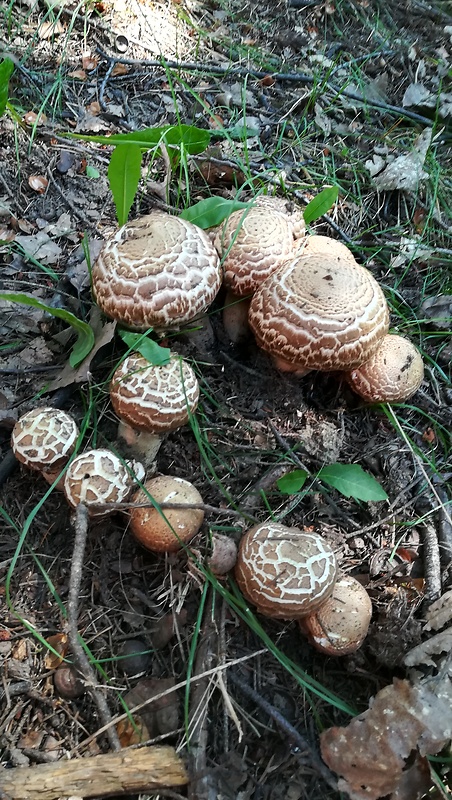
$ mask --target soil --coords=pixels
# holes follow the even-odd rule
[[[438,312],[451,290],[450,178],[447,169],[452,139],[447,108],[439,119],[430,105],[404,107],[407,86],[418,81],[437,94],[441,80],[446,93],[452,55],[452,9],[412,0],[383,6],[376,0],[324,2],[143,2],[93,3],[86,12],[67,3],[56,4],[54,29],[46,3],[19,3],[8,18],[6,2],[0,5],[4,25],[2,46],[16,61],[9,97],[19,116],[7,112],[0,120],[0,291],[26,294],[93,324],[97,347],[76,374],[66,366],[75,337],[63,322],[37,308],[2,302],[0,309],[0,654],[3,684],[0,706],[0,759],[7,769],[91,755],[110,749],[90,690],[72,699],[61,694],[55,675],[62,659],[71,660],[66,612],[75,523],[62,494],[9,457],[11,429],[19,416],[37,405],[62,405],[85,429],[83,447],[109,446],[127,455],[117,437],[117,421],[108,400],[108,380],[126,346],[97,310],[90,293],[86,251],[94,261],[103,240],[117,225],[107,175],[111,149],[63,134],[108,134],[181,122],[211,130],[211,147],[169,178],[164,159],[144,157],[140,188],[129,216],[134,219],[156,207],[175,212],[210,195],[232,198],[244,180],[243,163],[255,178],[254,187],[242,186],[243,199],[264,186],[303,208],[332,177],[349,188],[327,216],[314,222],[314,232],[344,240],[382,285],[392,307],[392,327],[421,345],[427,366],[421,391],[395,413],[399,430],[386,408],[363,405],[338,374],[313,372],[302,378],[278,372],[251,339],[233,346],[222,324],[223,291],[197,330],[174,333],[163,342],[193,362],[203,387],[196,424],[168,434],[158,454],[155,471],[191,480],[211,509],[193,546],[202,562],[210,555],[210,534],[222,532],[237,542],[248,526],[271,516],[287,525],[319,532],[333,545],[342,567],[368,588],[373,604],[372,628],[356,654],[333,659],[312,649],[294,622],[257,618],[265,632],[285,656],[356,712],[362,712],[379,689],[404,674],[403,656],[422,639],[423,601],[451,585],[452,573],[446,558],[432,570],[431,552],[425,545],[425,524],[446,531],[452,402],[448,311]],[[90,523],[79,596],[78,629],[101,672],[112,717],[162,691],[169,693],[119,733],[122,745],[150,741],[175,745],[197,774],[188,790],[188,797],[312,800],[342,797],[325,780],[309,753],[318,751],[318,731],[348,722],[349,714],[301,686],[229,604],[220,584],[215,595],[185,553],[160,556],[144,551],[128,533],[126,512]],[[325,463],[359,463],[387,492],[389,501],[360,502],[314,483],[305,494],[282,494],[276,480],[292,469],[306,468],[313,476]],[[438,178],[411,188],[375,188],[364,163],[411,152],[421,132],[435,128],[428,170]],[[189,718],[204,720],[204,746],[194,731],[198,763],[187,746],[184,725],[184,688],[171,688],[208,669],[212,672],[192,689]],[[283,723],[239,687],[242,681],[279,712]],[[238,133],[245,115],[249,136],[220,137],[221,125]],[[284,719],[309,743],[307,752],[290,737]],[[187,796],[182,789],[141,795],[149,798]],[[159,57],[198,67],[163,68]],[[23,117],[44,107],[46,119]],[[348,85],[349,96],[330,88]]]

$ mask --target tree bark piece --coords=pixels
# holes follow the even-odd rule
[[[154,746],[135,749],[125,749],[119,752],[72,760],[62,760],[54,764],[46,764],[28,768],[0,769],[0,797],[15,800],[55,800],[62,797],[78,796],[83,798],[143,792],[164,787],[187,785],[188,779],[184,764],[172,747],[162,746]]]

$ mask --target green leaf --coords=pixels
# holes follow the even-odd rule
[[[327,213],[336,201],[338,197],[339,190],[338,186],[332,186],[324,189],[310,201],[304,210],[303,215],[305,223],[309,224],[319,218],[324,214]]]
[[[0,117],[4,114],[8,100],[9,92],[9,80],[14,70],[14,62],[8,58],[4,58],[0,64]]]
[[[235,210],[248,208],[249,204],[233,200],[226,199],[219,197],[209,197],[200,201],[194,205],[181,212],[180,217],[195,224],[202,229],[207,229],[218,225]]]
[[[114,134],[110,136],[94,135],[86,135],[71,133],[63,133],[64,136],[81,140],[110,145],[126,144],[139,146],[142,150],[148,150],[158,146],[162,143],[170,147],[183,147],[188,154],[199,154],[206,149],[210,141],[210,135],[209,131],[185,124],[180,125],[157,127],[121,134]]]
[[[116,147],[112,152],[108,169],[108,178],[113,197],[115,204],[118,222],[120,226],[124,225],[127,221],[129,212],[135,196],[141,174],[141,160],[142,156],[141,149],[137,144],[129,144],[124,147]]]
[[[317,478],[328,485],[334,488],[346,497],[352,497],[357,500],[368,501],[374,501],[387,500],[388,496],[380,484],[369,474],[362,469],[360,465],[356,464],[343,464],[337,463],[323,467],[317,475]]]
[[[6,300],[37,308],[42,310],[55,317],[61,319],[72,327],[77,333],[77,340],[72,349],[69,361],[71,367],[77,367],[92,350],[95,341],[94,332],[88,324],[80,320],[70,312],[63,309],[54,308],[43,303],[28,295],[21,293],[0,293],[0,300]]]
[[[137,351],[148,361],[152,364],[158,366],[163,365],[168,363],[170,359],[170,349],[162,347],[159,344],[142,333],[135,333],[120,329],[118,331],[121,338],[130,349]]]
[[[309,474],[304,469],[297,469],[287,473],[277,480],[277,487],[282,493],[291,495],[296,493],[301,490]]]
[[[85,173],[88,178],[91,178],[96,179],[100,177],[100,172],[94,167],[88,164],[86,167]]]

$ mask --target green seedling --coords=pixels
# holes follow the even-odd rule
[[[321,468],[314,478],[335,489],[345,497],[367,502],[372,501],[388,500],[387,494],[375,478],[363,470],[359,464],[347,464],[335,463]],[[277,487],[282,493],[290,495],[300,493],[306,481],[310,477],[308,472],[303,469],[296,469],[286,474],[277,481]]]

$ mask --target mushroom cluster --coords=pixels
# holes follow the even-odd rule
[[[260,613],[273,618],[297,619],[301,629],[316,648],[325,654],[339,656],[354,652],[360,647],[367,633],[372,611],[371,601],[367,592],[355,578],[339,573],[336,557],[330,545],[320,535],[272,522],[267,522],[253,527],[244,534],[241,540],[234,573],[238,585],[246,599],[255,606]]]

